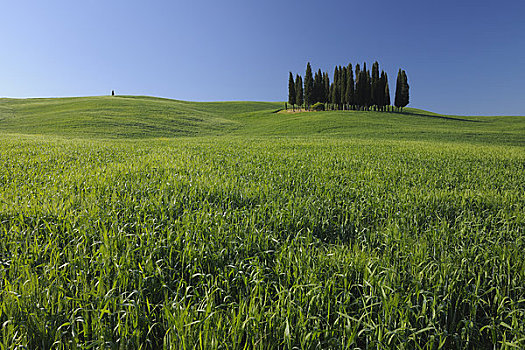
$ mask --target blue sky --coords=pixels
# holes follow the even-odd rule
[[[378,61],[388,74],[393,95],[395,76],[399,68],[406,70],[411,88],[411,106],[448,114],[525,115],[525,1],[446,0],[348,1],[339,0],[305,1],[196,0],[192,1],[103,1],[95,0],[73,1],[32,1],[18,0],[3,3],[0,13],[0,96],[11,97],[82,96],[109,94],[113,88],[119,94],[149,95],[196,101],[245,100],[283,101],[287,99],[288,71],[303,74],[307,62],[332,74],[335,65]]]

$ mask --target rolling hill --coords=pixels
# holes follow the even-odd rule
[[[409,108],[403,113],[388,113],[347,111],[343,112],[333,111],[310,113],[276,113],[284,106],[279,102],[190,102],[143,96],[95,97],[27,99],[0,99],[0,132],[5,133],[53,135],[78,138],[143,138],[235,135],[240,136],[319,136],[416,140],[430,140],[484,142],[514,145],[525,145],[525,117],[467,117],[447,116],[416,109]]]

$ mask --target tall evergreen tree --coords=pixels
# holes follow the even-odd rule
[[[303,83],[302,78],[299,74],[298,76],[297,74],[295,84],[296,84],[295,88],[296,92],[296,103],[300,109],[304,102]]]
[[[385,73],[384,76],[384,98],[383,105],[388,109],[391,104],[391,101],[389,89],[388,78],[387,73]]]
[[[371,105],[376,106],[373,108],[378,108],[381,103],[381,88],[379,78],[380,80],[379,71],[379,65],[377,61],[375,61],[372,66],[371,85],[371,100],[370,98]]]
[[[356,66],[356,74],[358,72],[358,76],[356,82],[356,95],[357,103],[360,109],[365,109],[367,110],[370,105],[370,79],[369,72],[366,68],[366,63],[364,63],[362,70],[357,70]]]
[[[384,90],[385,80],[385,72],[381,70],[381,75],[378,81],[376,88],[375,92],[376,90],[375,96],[377,104],[377,110],[382,111],[384,110],[384,100],[385,100],[384,96],[385,88]]]
[[[329,104],[333,106],[335,104],[334,100],[334,96],[335,92],[334,91],[335,85],[333,82],[330,84],[329,97]]]
[[[354,80],[353,75],[352,64],[349,64],[346,69],[347,73],[346,82],[345,97],[346,95],[346,102],[349,106],[349,108],[353,108],[351,107],[355,104],[354,97]]]
[[[356,64],[355,71],[355,88],[354,97],[355,103],[358,107],[358,109],[361,109],[362,105],[362,97],[363,95],[361,78],[362,78],[360,66],[359,64]]]
[[[309,106],[313,104],[313,77],[310,62],[308,62],[304,81],[304,101],[307,108],[309,108]]]
[[[295,88],[295,84],[293,75],[290,71],[289,75],[288,92],[289,96],[288,99],[288,103],[293,106],[292,107],[293,109],[296,102],[296,98],[297,96]]]
[[[395,106],[401,109],[406,106],[409,102],[409,87],[406,74],[403,70],[399,69],[396,84]]]
[[[322,79],[322,73],[320,69],[315,74],[315,76],[313,86],[313,93],[312,102],[314,103],[321,102],[323,93],[323,87],[324,87]]]
[[[400,67],[398,73],[397,71],[396,88],[396,95],[394,99],[394,106],[399,109],[404,106],[403,105],[403,73]]]
[[[409,103],[409,86],[407,76],[405,71],[403,69],[402,73],[403,79],[403,95],[402,93],[403,98],[402,102],[403,106],[401,107],[404,107],[408,105]]]
[[[402,76],[401,69],[399,69],[396,81],[396,87],[395,94],[394,105],[396,108],[400,108],[402,103],[401,101],[402,99]]]
[[[367,105],[367,77],[366,70],[361,70],[359,74],[359,90],[360,94],[359,95],[359,99],[358,103],[361,108],[361,109],[365,109]]]
[[[312,96],[312,104],[314,104],[317,102],[318,96],[318,92],[319,86],[318,81],[319,79],[318,72],[315,72],[314,75],[313,83]]]
[[[366,69],[368,68],[366,66],[366,61],[363,65],[364,79],[363,85],[364,93],[364,105],[366,109],[367,111],[372,104],[371,99],[371,84],[370,71]]]
[[[332,93],[332,102],[338,109],[341,102],[341,98],[339,86],[340,84],[340,73],[339,68],[340,67],[336,66],[334,72],[334,77]]]
[[[346,89],[347,81],[347,71],[346,67],[342,66],[344,67],[340,67],[341,76],[340,85],[341,103],[344,110],[347,103]]]
[[[330,81],[328,73],[323,73],[323,103],[328,103],[329,101],[330,83]]]

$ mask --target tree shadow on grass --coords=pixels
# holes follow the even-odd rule
[[[418,117],[434,118],[458,121],[476,123],[483,123],[483,121],[477,120],[473,120],[456,117],[448,116],[437,115],[431,114],[427,114],[415,112],[404,111],[402,112],[397,112],[397,113],[415,116]]]

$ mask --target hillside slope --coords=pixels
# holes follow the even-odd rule
[[[267,109],[276,109],[279,104],[271,103],[244,103],[240,102],[222,103],[197,103],[142,96],[121,96],[113,97],[103,96],[98,97],[28,99],[0,99],[0,131],[27,134],[47,134],[82,137],[125,138],[162,137],[208,135],[220,135],[231,131],[239,126],[237,121],[227,118],[234,113]]]
[[[291,113],[281,112],[272,114],[257,112],[246,114],[235,120],[240,121],[243,126],[235,130],[235,134],[274,136],[323,136],[368,139],[379,139],[445,141],[453,141],[483,143],[492,143],[525,146],[525,117],[499,116],[490,117],[480,116],[447,116],[416,109],[408,108],[402,113],[388,112],[338,111]]]
[[[301,113],[276,112],[283,106],[281,102],[190,102],[142,96],[94,97],[33,99],[0,99],[0,133],[37,134],[87,138],[134,138],[177,137],[221,135],[252,136],[271,136],[348,137],[357,138],[478,142],[525,146],[525,117],[466,117],[446,116],[420,110],[408,108],[405,113],[390,113],[347,111],[336,111]]]

